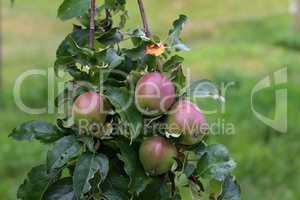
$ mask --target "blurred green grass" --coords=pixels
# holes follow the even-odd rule
[[[185,65],[186,69],[192,69],[192,79],[210,79],[218,84],[234,81],[235,85],[230,87],[227,92],[226,113],[210,116],[212,118],[220,117],[227,122],[235,125],[235,135],[228,136],[220,135],[210,137],[211,142],[223,143],[227,145],[238,164],[236,174],[241,184],[243,191],[243,199],[256,199],[289,200],[300,199],[299,185],[300,181],[300,162],[297,158],[300,151],[298,129],[300,125],[299,113],[300,107],[298,98],[300,94],[298,87],[299,77],[300,52],[293,48],[287,48],[296,44],[300,37],[290,32],[291,26],[290,18],[288,14],[288,0],[239,0],[210,1],[206,0],[170,0],[160,1],[146,1],[147,13],[149,17],[152,32],[158,35],[166,35],[172,21],[181,13],[191,16],[183,35],[185,41],[192,48],[191,52],[181,53],[186,58]],[[3,66],[4,80],[0,96],[3,105],[0,111],[0,178],[0,193],[1,199],[14,200],[17,188],[33,164],[41,163],[44,159],[46,150],[37,143],[30,144],[26,142],[18,143],[7,137],[11,130],[19,123],[36,118],[43,118],[53,121],[53,116],[35,116],[24,114],[15,106],[12,94],[14,82],[19,75],[26,70],[52,67],[54,61],[56,48],[71,28],[71,22],[63,23],[56,18],[56,9],[60,1],[43,1],[28,0],[24,1],[16,1],[15,8],[11,8],[8,1],[2,3],[3,51],[4,55]],[[288,67],[288,134],[279,133],[268,127],[257,119],[251,111],[250,102],[251,90],[258,81],[267,75],[284,67]],[[35,106],[45,103],[47,97],[46,82],[40,79],[33,79],[27,80],[24,87],[23,96],[27,103]],[[274,104],[274,87],[258,93],[255,97],[255,105],[258,110],[268,116],[273,116]],[[129,27],[133,28],[140,24],[139,13],[134,1],[129,1],[130,17]]]

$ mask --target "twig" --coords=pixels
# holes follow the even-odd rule
[[[143,0],[137,0],[138,2],[140,12],[143,23],[145,35],[148,37],[152,36],[151,35],[147,19],[145,11],[144,6]]]
[[[94,41],[95,25],[95,20],[96,4],[96,0],[91,0],[90,12],[90,16],[89,33],[89,48],[94,48]]]

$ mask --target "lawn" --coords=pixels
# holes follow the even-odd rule
[[[300,91],[296,87],[299,83],[300,52],[291,46],[300,48],[300,36],[291,33],[291,21],[288,11],[288,0],[226,0],[220,1],[198,0],[155,0],[146,2],[152,32],[158,35],[166,35],[165,27],[169,27],[173,20],[181,13],[191,16],[184,32],[184,39],[193,51],[181,54],[186,58],[185,69],[191,69],[192,79],[211,79],[217,84],[234,82],[235,84],[229,87],[226,93],[225,113],[219,113],[208,116],[212,122],[221,121],[234,124],[236,134],[230,135],[216,135],[210,137],[211,143],[218,142],[227,145],[238,164],[235,174],[240,182],[243,192],[243,199],[248,200],[256,199],[287,200],[300,199],[299,187],[300,183],[300,162],[297,158],[300,151],[298,128],[300,128],[300,119],[298,113],[300,109],[299,99]],[[2,3],[3,63],[3,83],[0,95],[0,162],[0,199],[14,200],[17,188],[32,165],[41,163],[45,156],[46,149],[42,149],[40,144],[18,143],[11,140],[8,135],[17,124],[32,119],[43,118],[53,121],[54,117],[50,115],[28,115],[19,110],[14,103],[13,92],[14,82],[20,74],[29,69],[42,69],[52,67],[55,57],[55,51],[60,42],[71,28],[71,22],[63,23],[56,18],[56,9],[60,2],[47,0],[43,1],[28,0],[22,1],[17,0],[15,6],[11,8],[8,0]],[[251,109],[251,91],[258,81],[284,67],[288,67],[288,83],[280,87],[288,88],[288,133],[280,133],[267,126],[256,118]],[[22,96],[27,104],[37,106],[46,105],[47,95],[47,84],[45,80],[40,78],[32,78],[24,83]],[[267,116],[273,117],[275,104],[275,91],[279,87],[271,87],[256,94],[254,103],[257,110]],[[129,29],[141,24],[135,1],[130,1],[129,8],[132,12],[130,16]],[[220,108],[210,104],[208,109]]]

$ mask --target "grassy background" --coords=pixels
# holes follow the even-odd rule
[[[241,184],[243,192],[243,199],[293,200],[300,199],[299,187],[300,183],[300,162],[298,158],[300,151],[298,128],[300,123],[299,112],[300,108],[299,99],[300,91],[296,87],[299,83],[300,52],[296,50],[300,48],[300,38],[291,32],[291,21],[288,11],[288,0],[224,0],[220,1],[200,0],[154,0],[145,2],[152,31],[158,35],[166,35],[167,29],[179,13],[190,15],[190,20],[186,27],[184,34],[184,40],[192,48],[191,52],[182,54],[186,58],[185,67],[192,69],[192,77],[196,79],[207,78],[217,83],[234,81],[235,85],[229,88],[227,92],[226,113],[215,115],[222,118],[225,122],[235,124],[235,134],[230,136],[219,135],[211,137],[211,142],[218,142],[227,145],[238,164],[236,174]],[[17,1],[14,8],[10,8],[9,1],[2,2],[3,64],[3,83],[0,97],[0,199],[14,200],[17,188],[32,165],[40,163],[44,160],[46,150],[37,143],[17,143],[6,137],[16,125],[30,119],[43,118],[53,120],[52,116],[39,116],[26,115],[15,106],[12,94],[14,83],[19,74],[27,70],[52,67],[57,46],[71,28],[71,23],[60,22],[56,17],[56,9],[60,1],[41,0]],[[250,102],[251,90],[258,81],[267,75],[284,67],[288,67],[288,102],[288,134],[281,134],[268,127],[257,119],[251,111]],[[47,88],[46,81],[41,78],[32,78],[24,82],[22,96],[28,104],[38,107],[47,104]],[[272,87],[255,94],[255,107],[263,114],[272,117],[274,113],[274,90],[278,87]],[[128,26],[132,28],[140,24],[138,11],[134,1],[130,1],[129,6],[131,19]]]

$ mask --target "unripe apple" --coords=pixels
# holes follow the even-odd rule
[[[141,145],[139,151],[139,157],[145,171],[149,173],[151,175],[160,175],[165,173],[169,171],[172,167],[175,162],[175,158],[177,157],[177,152],[175,146],[171,144],[168,140],[160,136],[155,136],[145,140]]]
[[[77,97],[73,105],[73,114],[76,124],[80,123],[80,120],[86,120],[86,121],[95,123],[102,124],[105,122],[106,118],[106,114],[104,111],[104,98],[96,93],[94,92],[86,92]]]
[[[180,136],[180,143],[186,145],[191,145],[199,143],[202,140],[208,129],[207,122],[203,114],[197,106],[191,102],[187,100],[179,100],[172,108],[168,116],[167,122],[168,132]]]
[[[146,115],[153,116],[160,114],[167,111],[173,103],[175,99],[175,88],[172,82],[165,76],[158,72],[153,72],[145,75],[140,78],[137,84],[135,92],[135,98],[136,104],[138,108],[142,113]]]

